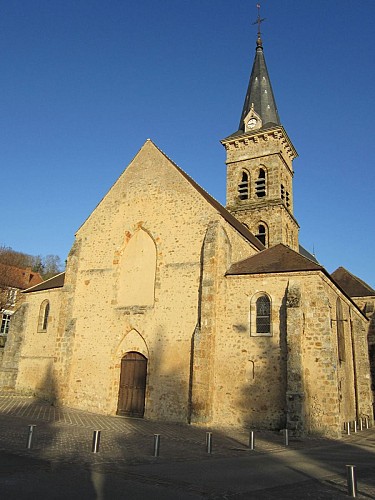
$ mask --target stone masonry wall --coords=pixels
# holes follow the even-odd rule
[[[27,295],[27,320],[23,322],[16,334],[23,336],[22,344],[18,350],[19,354],[18,365],[18,371],[15,389],[18,393],[37,394],[44,397],[54,399],[54,376],[53,369],[56,335],[58,324],[60,311],[61,289],[55,289],[42,292],[35,292],[33,295],[33,301],[29,301]],[[50,306],[47,327],[45,331],[41,329],[40,325],[41,305],[48,300]],[[12,338],[16,333],[12,332]]]
[[[351,332],[348,324],[345,329],[345,342],[348,355],[344,366],[339,366],[336,325],[331,321],[335,316],[335,306],[338,295],[348,312],[352,303],[342,295],[322,273],[316,272],[253,276],[227,276],[226,302],[218,314],[222,319],[215,338],[215,373],[213,422],[225,425],[244,425],[253,427],[280,428],[286,425],[297,433],[305,432],[339,436],[344,422],[356,419],[356,404],[361,415],[368,414],[369,400],[368,380],[366,370],[363,352],[364,345],[359,326],[364,324],[359,314],[351,308],[351,314],[356,316],[355,335],[356,355],[353,359]],[[252,336],[251,299],[261,292],[267,293],[272,302],[272,336]],[[354,371],[362,376],[364,388],[360,390],[354,380]]]
[[[288,278],[280,276],[278,281],[267,275],[258,276],[226,276],[226,296],[217,313],[221,320],[217,327],[215,346],[215,374],[213,387],[214,403],[213,422],[218,425],[243,426],[250,428],[280,428],[285,425],[286,357],[285,332],[285,314],[284,297]],[[271,301],[272,317],[272,336],[255,336],[255,315],[250,313],[255,298],[262,292],[266,292]]]
[[[0,369],[0,388],[1,392],[14,392],[18,374],[18,370],[22,345],[25,335],[25,331],[28,314],[28,304],[23,303],[13,316],[8,335],[8,338],[4,348],[2,349],[3,353]]]
[[[366,297],[353,297],[354,301],[366,316],[368,318],[367,333],[368,349],[370,366],[371,376],[371,382],[373,406],[374,408],[375,396],[375,296],[368,296]]]
[[[257,235],[258,229],[257,225],[261,222],[265,223],[268,228],[270,247],[281,242],[298,251],[298,225],[293,216],[293,188],[292,184],[293,172],[292,163],[295,153],[290,144],[285,138],[280,129],[249,134],[237,139],[223,141],[227,151],[227,208],[240,220],[244,223]],[[256,194],[256,183],[260,167],[266,172],[266,197],[258,198]],[[247,172],[249,177],[249,199],[240,200],[238,194],[238,186],[241,181],[243,171]],[[284,188],[284,201],[281,197],[281,184]]]
[[[214,403],[214,394],[213,387],[215,383],[215,352],[216,332],[222,319],[217,313],[221,299],[226,296],[224,275],[230,264],[230,243],[227,235],[218,222],[209,225],[205,238],[202,251],[202,269],[200,289],[200,303],[199,320],[193,338],[192,386],[191,421],[195,423],[205,423],[213,421]]]
[[[228,241],[228,251],[236,261],[257,252],[243,237],[239,235],[170,163],[151,142],[147,142],[142,150],[76,234],[79,250],[69,257],[66,284],[71,288],[63,293],[62,319],[58,330],[55,371],[62,401],[69,406],[111,414],[116,413],[122,355],[132,350],[142,353],[148,361],[145,417],[186,421],[190,412],[192,339],[199,320],[199,298],[202,268],[202,248],[209,222],[219,222],[226,230]],[[125,249],[141,230],[153,243],[156,253],[153,305],[148,294],[147,302],[123,305],[119,301],[121,270]],[[133,270],[141,264],[134,261]],[[141,287],[137,296],[142,301]],[[134,287],[139,284],[134,278]]]

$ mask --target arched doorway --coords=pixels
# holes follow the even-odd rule
[[[138,417],[143,417],[145,402],[145,395],[147,371],[147,359],[142,354],[135,352],[129,352],[121,359],[121,371],[117,414],[120,415]]]

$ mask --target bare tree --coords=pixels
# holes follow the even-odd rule
[[[42,260],[42,270],[41,274],[44,279],[48,279],[48,278],[52,277],[61,272],[62,268],[62,265],[60,257],[56,255],[46,255]]]

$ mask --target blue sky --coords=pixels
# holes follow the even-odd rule
[[[4,0],[1,5],[0,26],[0,128],[1,132],[0,155],[2,182],[1,210],[4,220],[0,243],[31,254],[58,254],[64,260],[73,242],[75,232],[116,180],[147,138],[151,138],[162,150],[219,201],[225,204],[225,152],[219,141],[237,129],[255,51],[256,27],[251,24],[257,18],[256,2],[233,0],[105,0]],[[281,120],[300,156],[294,163],[294,212],[301,227],[300,240],[330,272],[342,265],[375,287],[374,246],[375,182],[374,139],[370,129],[375,115],[374,80],[375,0],[337,1],[266,0],[261,3],[263,41],[266,59]]]

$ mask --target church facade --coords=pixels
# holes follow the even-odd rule
[[[280,122],[259,35],[254,62],[238,130],[222,141],[227,154],[227,201],[225,209],[166,156],[149,139],[97,207],[78,230],[67,261],[66,272],[26,291],[26,302],[15,315],[2,360],[0,382],[2,391],[39,395],[60,404],[89,411],[209,425],[278,429],[286,427],[296,432],[340,436],[344,422],[366,417],[372,420],[372,400],[367,338],[368,318],[349,294],[298,242],[299,227],[293,212],[293,160],[298,154]]]

